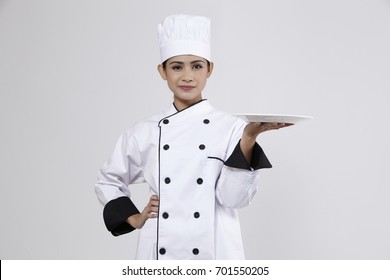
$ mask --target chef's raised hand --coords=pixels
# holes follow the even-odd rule
[[[244,130],[243,137],[255,138],[261,133],[271,130],[276,130],[285,127],[293,125],[294,124],[286,123],[279,123],[259,122],[251,122],[246,125],[246,126]]]
[[[248,163],[251,163],[252,157],[252,151],[256,141],[257,136],[261,133],[271,130],[275,130],[286,127],[290,126],[293,124],[285,123],[270,123],[254,122],[250,122],[252,123],[248,123],[244,129],[242,137],[240,143],[240,147]]]
[[[159,199],[157,195],[152,195],[147,205],[140,214],[136,214],[131,216],[127,219],[127,223],[128,223],[133,227],[137,229],[141,229],[145,223],[149,218],[156,218],[158,214],[159,204]]]

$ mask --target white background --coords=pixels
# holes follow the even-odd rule
[[[289,128],[261,135],[258,139],[275,168],[262,171],[262,185],[251,206],[240,211],[242,230],[248,259],[390,259],[390,180],[389,176],[390,140],[390,97],[390,0],[330,0],[218,1],[200,0],[196,1],[54,0],[0,0],[0,122],[1,126],[0,165],[0,259],[131,259],[135,256],[137,232],[113,238],[103,225],[102,208],[95,197],[94,188],[97,171],[110,154],[119,135],[134,122],[157,113],[169,106],[172,100],[171,93],[156,71],[159,60],[157,25],[165,16],[177,13],[204,15],[212,18],[212,50],[215,69],[204,94],[216,108],[232,113],[244,112],[312,115],[314,119]],[[131,186],[137,206],[142,209],[147,199],[147,186]]]

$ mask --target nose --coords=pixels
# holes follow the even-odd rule
[[[183,72],[182,82],[183,81],[187,83],[191,82],[192,80],[193,82],[193,77],[191,71],[189,70],[187,70]]]

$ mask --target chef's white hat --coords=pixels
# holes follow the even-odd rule
[[[210,51],[210,19],[202,16],[183,15],[182,14],[178,15],[167,16],[162,23],[158,25],[159,40],[161,59],[161,63],[174,56],[181,55],[194,55],[202,57],[209,61],[211,60]]]

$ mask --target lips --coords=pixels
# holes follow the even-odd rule
[[[180,86],[178,87],[185,91],[188,91],[193,89],[195,87],[193,86]]]

